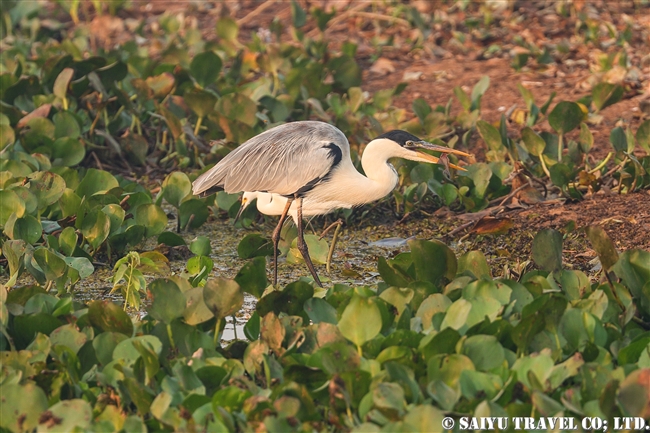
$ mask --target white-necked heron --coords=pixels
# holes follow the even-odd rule
[[[277,256],[281,229],[287,216],[291,215],[298,228],[297,247],[316,283],[322,286],[310,257],[304,238],[303,215],[323,215],[340,208],[349,208],[365,204],[382,198],[394,189],[398,181],[398,174],[388,160],[396,157],[422,162],[437,163],[440,158],[424,153],[421,149],[466,156],[470,154],[453,149],[428,143],[405,131],[395,130],[382,134],[368,143],[360,160],[365,176],[357,171],[351,160],[348,140],[338,128],[327,123],[316,121],[297,121],[274,127],[250,139],[232,151],[212,168],[201,175],[193,183],[193,193],[201,197],[222,190],[228,193],[247,192],[271,193],[273,198],[280,195],[274,206],[283,198],[285,202],[277,225],[272,236],[274,252],[274,284],[277,285]],[[463,169],[450,163],[451,168]]]

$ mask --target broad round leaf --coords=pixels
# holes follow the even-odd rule
[[[86,197],[88,198],[94,194],[103,193],[119,186],[118,182],[112,174],[106,171],[92,168],[86,172],[86,174],[77,187],[75,191],[80,198]]]
[[[0,410],[0,426],[16,432],[23,431],[31,431],[37,427],[41,413],[48,409],[48,402],[47,397],[44,391],[34,383],[30,381],[22,385],[13,383],[9,383],[2,386]]]
[[[86,240],[95,251],[107,238],[110,233],[111,223],[109,217],[100,209],[96,208],[84,217],[80,230]]]
[[[14,191],[10,190],[0,190],[0,202],[3,206],[0,206],[0,226],[4,226],[7,221],[12,214],[15,213],[17,218],[21,218],[25,212],[25,203]]]
[[[190,73],[201,87],[206,87],[215,82],[222,68],[222,61],[220,57],[212,51],[208,51],[195,55],[190,65]]]
[[[55,113],[53,118],[53,122],[55,126],[54,134],[56,139],[66,137],[76,139],[81,135],[81,130],[76,118],[72,113],[66,111]]]
[[[551,229],[543,229],[535,237],[532,246],[532,255],[533,259],[538,266],[544,270],[551,272],[558,270],[562,268],[562,235],[558,231]]]
[[[521,132],[521,136],[524,143],[528,152],[533,155],[539,156],[543,153],[546,146],[545,140],[539,135],[530,127],[525,127]]]
[[[167,216],[160,206],[152,203],[148,203],[139,206],[136,211],[136,223],[145,227],[145,236],[148,237],[155,236],[163,232],[167,225],[168,220]]]
[[[58,138],[53,144],[52,159],[52,164],[55,166],[60,166],[71,167],[80,163],[85,158],[85,149],[83,144],[79,139],[67,137]]]
[[[180,206],[182,199],[191,193],[192,186],[189,179],[185,173],[178,171],[172,173],[166,177],[162,184],[162,195],[165,200],[173,206],[177,208]]]
[[[205,285],[203,293],[205,304],[216,317],[219,320],[236,312],[242,307],[244,299],[243,292],[240,287],[235,281],[222,278],[210,279]]]
[[[88,315],[89,319],[92,325],[106,332],[118,332],[130,337],[132,336],[134,327],[131,319],[122,308],[110,301],[95,301],[89,304]]]
[[[338,328],[343,336],[354,343],[356,346],[360,346],[378,335],[382,327],[382,320],[380,311],[373,298],[365,298],[355,294],[350,301],[343,312],[338,324]]]
[[[169,279],[156,279],[149,285],[148,289],[151,295],[152,304],[148,311],[155,319],[169,325],[174,319],[182,316],[185,309],[186,301],[185,297],[175,282]]]
[[[579,126],[584,117],[584,113],[578,104],[574,102],[562,101],[556,105],[549,115],[548,120],[550,125],[558,134],[563,135]]]
[[[57,174],[47,171],[40,171],[29,175],[29,189],[31,193],[35,195],[38,201],[38,205],[39,209],[43,209],[57,201],[62,195],[66,187],[66,183],[64,179]]]
[[[206,221],[209,216],[209,211],[207,205],[203,200],[195,199],[185,200],[180,206],[179,209],[180,224],[182,228],[191,229],[198,228]]]

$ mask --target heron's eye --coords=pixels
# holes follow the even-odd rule
[[[412,140],[408,140],[407,142],[406,140],[405,146],[410,147],[411,147],[415,144],[414,143]]]

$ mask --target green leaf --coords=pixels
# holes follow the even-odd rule
[[[229,280],[222,278],[210,279],[205,285],[203,293],[205,304],[215,316],[219,320],[236,312],[242,307],[244,298],[243,292],[238,284],[233,280]]]
[[[623,128],[619,126],[612,129],[610,136],[610,141],[612,145],[617,152],[624,152],[628,150],[628,145],[627,138],[625,132]]]
[[[209,238],[205,236],[199,236],[194,239],[191,243],[189,247],[190,251],[195,254],[201,256],[209,256],[211,252],[211,247]]]
[[[473,193],[477,198],[482,199],[486,193],[492,177],[492,171],[489,165],[485,163],[476,163],[469,166],[468,169],[467,176],[472,179],[474,186]]]
[[[322,323],[320,322],[330,323],[336,325],[337,323],[337,316],[336,309],[326,301],[322,299],[314,297],[305,301],[304,308],[311,321],[315,324]]]
[[[636,139],[639,144],[646,152],[650,154],[650,119],[643,122],[639,127],[636,133]]]
[[[217,79],[222,68],[222,61],[220,57],[212,51],[205,51],[194,56],[190,65],[190,73],[199,85],[204,88],[214,83]]]
[[[141,205],[136,208],[136,217],[135,219],[136,223],[145,227],[145,236],[148,237],[155,236],[163,232],[167,225],[168,220],[167,216],[160,206],[152,203],[147,203]]]
[[[185,197],[191,193],[191,182],[186,174],[177,170],[168,175],[162,183],[162,191],[161,193],[164,199],[174,207],[178,208]]]
[[[38,202],[38,209],[44,209],[57,201],[62,196],[66,186],[65,180],[57,174],[47,171],[39,171],[29,175],[29,190],[36,198]]]
[[[205,303],[203,295],[203,287],[193,287],[193,288],[183,293],[186,299],[185,305],[186,305],[183,315],[185,322],[191,325],[202,323],[214,317],[212,313]]]
[[[74,72],[73,68],[64,68],[57,77],[54,83],[53,88],[53,94],[61,99],[65,99],[67,94],[68,86],[73,76]]]
[[[521,136],[524,143],[528,152],[533,155],[537,156],[541,156],[546,146],[546,143],[542,137],[536,133],[533,129],[529,127],[525,127],[521,132]]]
[[[263,257],[257,257],[244,265],[236,275],[235,280],[239,285],[243,291],[252,295],[259,299],[263,293],[268,284],[266,273],[266,259]]]
[[[63,137],[63,138],[56,139],[52,145],[52,165],[57,166],[72,167],[82,162],[86,154],[84,145],[80,140],[75,138]]]
[[[15,383],[8,383],[3,385],[0,393],[2,401],[0,408],[0,426],[14,432],[29,431],[33,430],[37,427],[41,414],[48,409],[48,401],[45,392],[33,382],[30,381],[22,385]]]
[[[85,216],[81,225],[80,229],[86,241],[89,243],[93,250],[97,250],[108,237],[111,227],[111,222],[108,216],[99,208],[96,208]]]
[[[21,218],[25,212],[25,203],[14,191],[5,189],[0,191],[0,202],[3,206],[0,206],[0,226],[4,226],[11,215],[15,214],[16,218]]]
[[[291,5],[292,23],[295,28],[299,28],[305,25],[306,21],[306,13],[296,1],[292,0]]]
[[[257,104],[247,96],[241,93],[231,93],[220,98],[216,105],[216,110],[225,117],[231,120],[235,120],[251,127],[257,123]]]
[[[358,347],[377,336],[382,328],[382,320],[380,311],[374,298],[366,298],[355,294],[351,299],[342,314],[338,324],[338,328],[343,336],[354,343]]]
[[[619,257],[614,244],[605,231],[601,226],[587,226],[586,231],[587,235],[601,262],[603,269],[609,271],[613,265],[617,262]]]
[[[4,230],[4,234],[13,240],[23,240],[29,244],[35,244],[41,237],[43,233],[41,222],[30,214],[17,219],[13,213],[6,222]]]
[[[94,301],[89,304],[88,313],[88,317],[92,325],[106,332],[116,332],[121,333],[130,338],[133,334],[134,327],[131,319],[122,308],[110,301]]]
[[[261,256],[269,256],[273,255],[273,247],[272,242],[268,239],[263,237],[259,234],[248,234],[238,243],[237,251],[240,258],[244,259],[248,259]]]
[[[542,229],[534,238],[532,246],[532,255],[533,259],[538,266],[544,270],[551,272],[559,270],[562,268],[562,236],[558,231],[551,229]]]
[[[176,318],[183,316],[186,302],[184,294],[180,290],[178,286],[173,280],[167,279],[155,279],[148,287],[151,296],[152,302],[151,306],[148,310],[152,317],[168,325]]]
[[[477,370],[482,371],[489,371],[503,364],[505,358],[504,349],[495,336],[489,335],[474,335],[467,338],[463,343],[461,353],[471,359]]]
[[[580,132],[579,141],[582,152],[586,154],[590,151],[593,146],[594,141],[593,135],[589,129],[589,128],[585,123],[581,123],[580,128]]]
[[[452,280],[456,274],[457,268],[457,261],[453,252],[444,243],[437,241],[416,240],[415,239],[408,242],[412,252],[412,256],[415,267],[416,274],[419,281],[428,281],[435,285],[443,284],[445,280]]]
[[[620,101],[624,93],[624,88],[620,85],[603,82],[593,87],[592,92],[592,101],[597,112]]]
[[[199,117],[204,117],[210,114],[214,111],[217,101],[217,97],[211,92],[199,89],[190,89],[183,94],[183,98],[192,111]]]
[[[579,105],[575,102],[561,101],[554,108],[551,112],[548,117],[549,124],[558,134],[563,135],[579,126],[583,119],[584,115]]]
[[[482,120],[480,120],[475,123],[479,132],[479,133],[487,145],[489,150],[497,151],[503,148],[502,139],[499,130],[495,127],[489,123]]]
[[[551,180],[553,184],[561,188],[565,188],[568,184],[574,177],[572,172],[568,165],[561,163],[557,163],[550,167],[549,171]]]
[[[228,42],[236,42],[238,34],[238,26],[235,20],[228,16],[220,18],[217,22],[216,27],[216,33],[219,38],[223,39]]]
[[[194,199],[190,199],[182,202],[179,208],[180,226],[184,229],[194,229],[203,225],[210,215],[209,210],[204,200]]]
[[[475,278],[479,279],[483,278],[488,279],[492,278],[490,270],[485,255],[480,251],[471,251],[458,258],[458,268],[457,273],[462,274],[466,272],[472,274]]]
[[[92,168],[87,170],[87,172],[75,190],[76,194],[81,198],[89,198],[93,195],[98,194],[105,193],[110,190],[119,186],[118,182],[112,174],[106,171]]]
[[[157,243],[166,245],[172,247],[186,245],[185,241],[182,237],[177,234],[172,232],[167,231],[160,234],[157,239]]]

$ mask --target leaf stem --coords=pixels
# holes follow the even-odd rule
[[[195,136],[198,136],[199,130],[201,126],[203,118],[203,116],[199,116],[195,126],[194,133]]]
[[[542,152],[541,152],[537,155],[539,156],[543,171],[544,171],[546,175],[550,178],[550,173],[547,167],[546,166]]]
[[[172,329],[171,328],[171,324],[166,324],[166,325],[168,336],[170,343],[171,349],[175,351],[176,349],[173,337]]]
[[[219,334],[221,322],[221,317],[216,317],[217,319],[215,326],[215,328],[213,340],[215,347],[219,344]]]
[[[559,134],[558,141],[558,162],[562,162],[563,143],[563,134]]]

